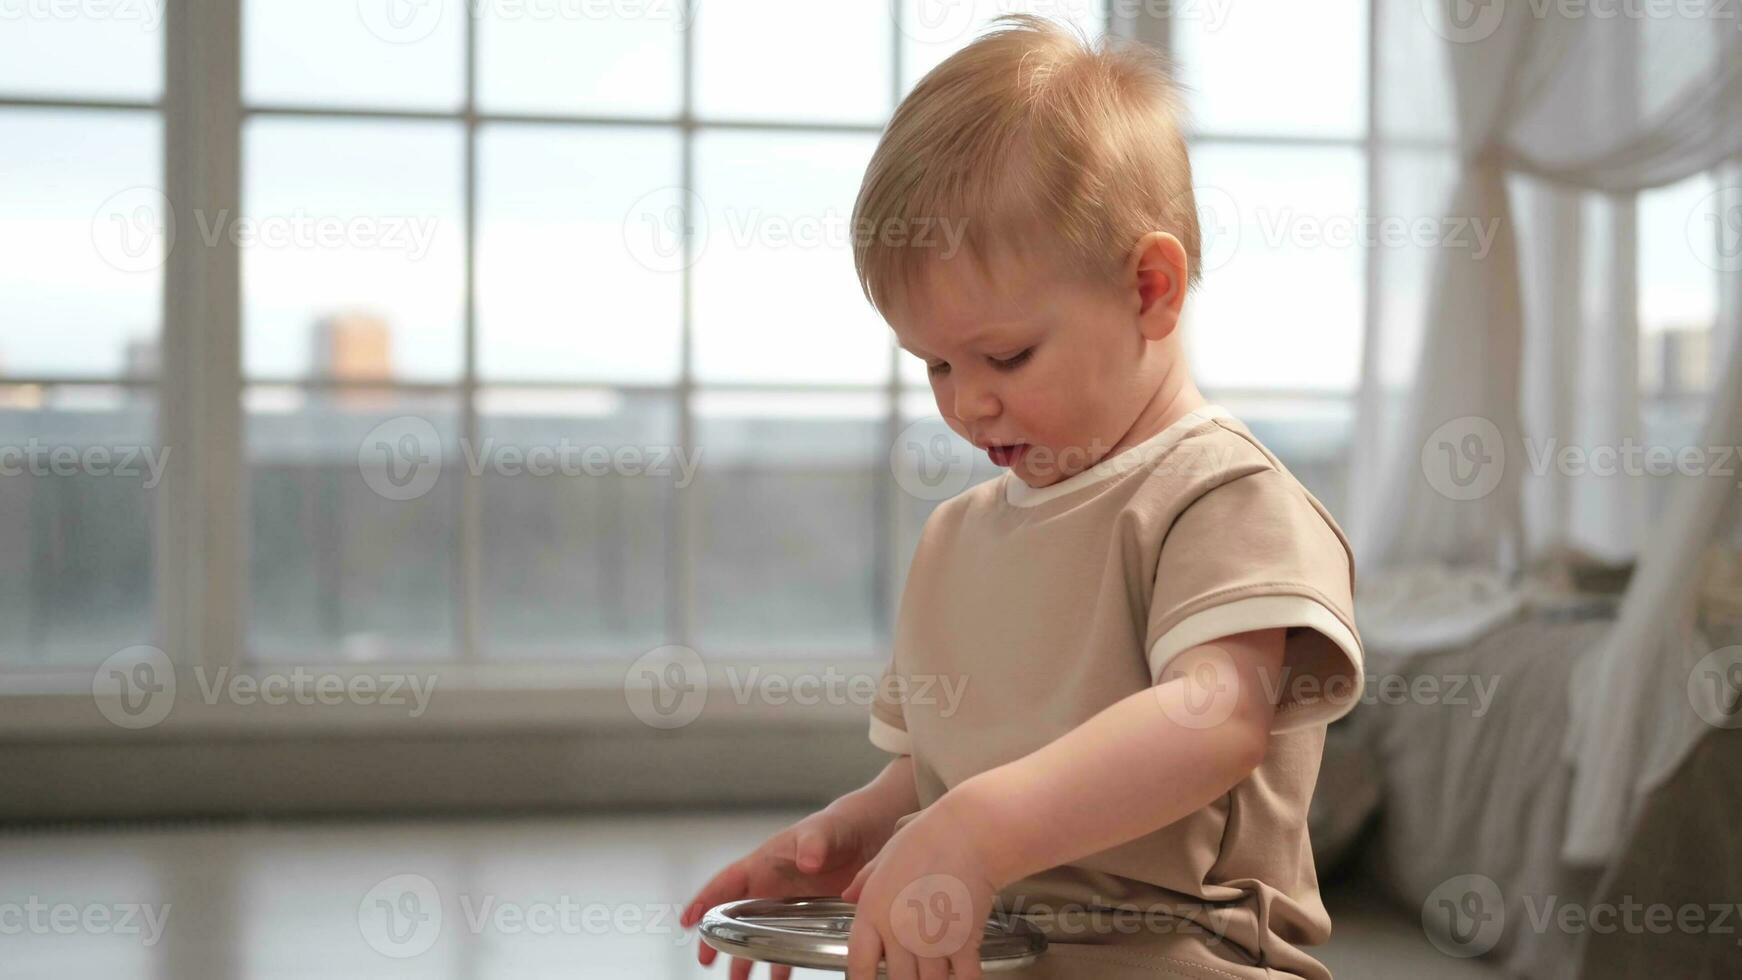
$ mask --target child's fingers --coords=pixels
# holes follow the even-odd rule
[[[792,858],[795,865],[801,870],[808,873],[819,871],[824,867],[831,854],[831,842],[822,828],[813,825],[794,835]]]
[[[913,952],[904,947],[893,937],[884,937],[881,945],[884,968],[890,980],[919,980],[919,972],[918,959]]]
[[[698,940],[698,962],[704,966],[710,966],[719,955],[719,951],[704,941]]]
[[[770,967],[770,980],[790,980],[793,967],[777,964]]]
[[[812,873],[836,869],[851,859],[859,852],[858,833],[856,827],[848,820],[824,814],[801,824],[795,836],[794,861],[803,872]]]
[[[756,961],[742,958],[734,957],[731,964],[730,975],[730,980],[749,980],[752,971]]]
[[[982,980],[983,973],[978,949],[975,944],[971,943],[949,957],[954,976],[960,980]]]
[[[717,905],[747,896],[748,887],[748,872],[742,861],[727,866],[705,885],[692,899],[686,908],[680,924],[687,929],[700,920],[707,911]]]
[[[863,888],[876,868],[876,860],[874,859],[859,870],[850,884],[843,892],[841,897],[845,901],[857,903]]]
[[[856,920],[849,937],[847,980],[877,980],[877,968],[882,956],[881,936],[869,924]]]

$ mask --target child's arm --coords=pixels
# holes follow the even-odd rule
[[[893,826],[900,817],[920,809],[912,756],[904,754],[895,758],[869,783],[838,798],[832,806],[843,808],[868,820],[870,826],[878,827],[884,839],[893,833]]]
[[[1248,775],[1263,760],[1280,684],[1285,629],[1277,628],[1234,635],[1185,651],[1168,666],[1168,680],[1116,703],[1060,738],[1027,756],[965,780],[937,801],[970,829],[994,886],[1000,889],[1027,876],[1108,849],[1161,828],[1213,802]]]

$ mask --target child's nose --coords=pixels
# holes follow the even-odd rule
[[[957,381],[954,387],[954,405],[956,417],[965,422],[972,422],[977,420],[996,416],[1001,410],[1001,403],[990,385],[974,379],[962,379]]]

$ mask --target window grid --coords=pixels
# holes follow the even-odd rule
[[[244,376],[242,387],[285,387],[305,391],[351,388],[457,396],[461,437],[476,444],[478,437],[478,337],[475,282],[477,233],[478,141],[483,125],[499,123],[650,127],[677,131],[681,138],[681,184],[695,186],[695,136],[705,130],[774,132],[879,134],[883,123],[842,123],[819,120],[698,119],[695,114],[695,30],[683,28],[681,108],[677,118],[624,117],[606,114],[487,112],[477,106],[479,28],[476,9],[463,18],[465,87],[458,111],[348,107],[270,102],[241,104],[242,126],[251,117],[456,121],[464,124],[463,213],[465,226],[462,372],[458,382],[350,381],[311,377]],[[657,393],[675,398],[678,444],[693,453],[695,440],[694,396],[698,391],[811,392],[868,393],[883,397],[884,446],[893,443],[903,422],[901,396],[927,388],[903,384],[899,350],[890,342],[888,370],[882,383],[698,382],[694,373],[692,303],[690,195],[682,195],[686,211],[681,293],[679,376],[672,384],[627,384],[607,379],[521,379],[488,382],[488,388],[506,390],[571,390],[597,387],[632,393]],[[457,608],[455,653],[461,662],[478,663],[483,640],[479,632],[482,507],[482,483],[469,477],[460,481],[459,550],[454,588]],[[668,497],[667,633],[674,642],[694,644],[695,499],[692,494],[676,493]],[[876,480],[874,625],[876,643],[887,644],[901,574],[895,557],[902,502],[889,480]],[[1146,23],[1109,3],[1102,29],[1139,38],[1172,51],[1166,14]],[[1193,141],[1204,144],[1346,146],[1371,144],[1369,135],[1360,139],[1204,133]],[[161,110],[162,100],[0,99],[0,105]],[[905,93],[903,33],[898,19],[890,35],[891,83],[888,106],[891,111]],[[108,385],[150,386],[155,383],[92,377],[40,379],[55,386]],[[1321,392],[1300,392],[1302,397],[1329,398]],[[241,127],[227,138],[240,143]],[[8,379],[9,383],[30,384],[32,379]],[[1266,389],[1264,395],[1289,394]]]
[[[764,393],[866,393],[883,398],[884,445],[892,444],[901,426],[899,351],[891,341],[886,379],[875,383],[698,382],[695,374],[692,305],[693,194],[680,195],[684,207],[678,376],[671,384],[627,384],[609,379],[525,379],[486,381],[479,379],[475,272],[477,235],[478,141],[482,127],[498,123],[588,127],[647,127],[678,132],[681,146],[680,184],[687,189],[696,185],[695,147],[697,134],[707,131],[880,134],[883,123],[845,123],[822,120],[755,120],[696,117],[696,35],[691,8],[698,0],[687,0],[682,37],[680,112],[675,118],[630,117],[588,113],[483,112],[477,105],[479,28],[476,8],[463,17],[465,86],[459,111],[324,106],[275,102],[243,104],[243,117],[289,117],[440,121],[460,121],[464,126],[463,209],[466,237],[464,264],[462,374],[457,382],[356,381],[295,377],[245,377],[246,387],[287,387],[299,390],[359,388],[389,392],[457,395],[461,438],[476,446],[479,436],[477,397],[480,388],[509,391],[603,388],[620,392],[667,395],[674,398],[678,450],[693,457],[696,442],[695,397],[699,391],[738,391]],[[678,491],[667,498],[666,631],[669,642],[695,646],[696,598],[695,592],[697,495]],[[467,664],[483,662],[480,628],[483,495],[480,480],[461,479],[457,573],[457,660]],[[873,651],[828,651],[832,654],[873,653],[888,643],[900,574],[895,555],[902,502],[889,480],[875,480],[874,489]],[[887,110],[891,112],[904,94],[901,13],[899,4],[890,6],[895,22],[891,35],[892,81]],[[1110,4],[1103,29],[1118,29]]]
[[[480,386],[475,288],[479,135],[483,125],[497,123],[652,127],[677,131],[681,137],[681,182],[686,188],[696,185],[695,136],[705,130],[878,134],[882,124],[695,118],[696,33],[692,25],[682,29],[682,106],[678,116],[655,119],[594,114],[486,112],[477,107],[479,27],[474,9],[464,18],[466,83],[459,111],[377,109],[276,103],[242,104],[240,117],[298,117],[460,121],[464,126],[463,204],[465,227],[462,376],[456,383],[350,382],[313,377],[241,377],[244,386],[285,386],[306,391],[345,387],[457,396],[463,438],[477,440],[479,423],[476,398]],[[902,423],[901,396],[927,390],[902,381],[899,350],[889,343],[889,366],[883,382],[807,384],[744,382],[697,382],[694,371],[690,252],[694,242],[685,234],[681,290],[679,375],[672,384],[627,384],[605,379],[502,380],[487,383],[491,389],[515,390],[607,388],[616,391],[663,394],[675,398],[677,441],[686,452],[693,451],[695,438],[694,397],[698,390],[718,391],[871,393],[883,397],[885,445],[892,443]],[[482,486],[467,478],[462,483],[457,581],[456,656],[464,662],[478,662],[482,638],[478,635]],[[694,643],[694,502],[691,494],[675,493],[668,499],[667,632],[672,642]],[[1375,202],[1377,154],[1373,130],[1377,93],[1371,82],[1377,58],[1378,6],[1369,2],[1367,119],[1359,137],[1319,137],[1205,132],[1194,136],[1197,145],[1316,146],[1360,149],[1365,157],[1364,194],[1370,208]],[[902,501],[888,480],[877,480],[875,549],[877,594],[874,605],[878,642],[886,643],[900,574],[895,558]],[[0,98],[0,107],[164,111],[168,93],[151,100]],[[1109,3],[1104,29],[1141,39],[1173,52],[1165,14],[1149,21]],[[5,378],[8,385],[154,387],[156,381],[91,377]],[[1370,346],[1376,326],[1375,293],[1378,256],[1364,252],[1364,332]],[[904,94],[902,33],[899,22],[891,33],[892,78],[889,108]],[[1328,392],[1222,391],[1217,395],[1349,400],[1349,395]],[[1363,363],[1358,400],[1374,396],[1373,363]],[[193,23],[170,18],[164,31],[194,31]],[[1373,411],[1356,413],[1362,427],[1372,425]],[[239,131],[215,136],[240,143]]]

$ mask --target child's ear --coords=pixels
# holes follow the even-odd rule
[[[1175,236],[1165,232],[1152,232],[1143,236],[1133,249],[1128,262],[1127,281],[1132,284],[1138,298],[1137,315],[1140,327],[1147,340],[1161,340],[1170,335],[1178,326],[1188,283],[1189,261],[1183,246]]]

